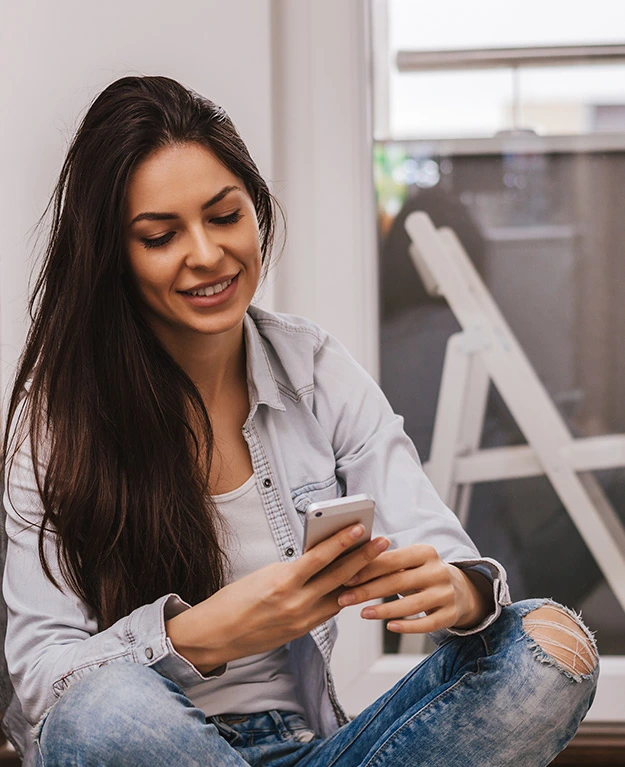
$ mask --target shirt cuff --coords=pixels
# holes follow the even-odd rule
[[[222,665],[205,675],[179,653],[175,649],[166,633],[165,622],[188,609],[191,606],[175,594],[169,594],[131,615],[133,625],[131,630],[137,641],[135,649],[137,661],[153,669],[185,690],[207,680],[221,676],[226,672],[227,664]],[[158,611],[157,617],[152,613],[153,608]]]
[[[493,610],[476,626],[466,629],[449,628],[433,632],[429,635],[435,643],[439,644],[450,636],[464,636],[478,633],[493,623],[501,615],[502,606],[511,604],[511,600],[505,570],[501,564],[492,558],[480,558],[478,559],[457,560],[448,562],[462,570],[473,570],[483,575],[492,583],[493,591]]]

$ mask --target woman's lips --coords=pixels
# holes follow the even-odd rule
[[[223,303],[231,298],[236,293],[238,282],[238,273],[226,288],[219,292],[209,296],[192,295],[186,292],[179,293],[187,302],[193,306],[200,308],[212,307]]]

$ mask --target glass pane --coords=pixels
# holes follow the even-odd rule
[[[500,131],[514,129],[531,130],[541,135],[571,135],[599,132],[625,132],[625,63],[605,65],[577,65],[548,68],[520,68],[517,75],[508,69],[397,73],[391,75],[389,83],[389,134],[395,138],[490,137]]]
[[[422,5],[411,0],[388,0],[388,14],[383,43],[375,37],[382,50],[378,62],[385,71],[378,76],[388,81],[383,94],[376,94],[376,130],[381,138],[487,137],[501,130],[532,129],[543,135],[574,135],[582,133],[625,131],[625,62],[605,64],[573,64],[565,66],[533,68],[522,65],[516,73],[511,69],[476,70],[464,65],[457,71],[399,72],[395,64],[398,51],[468,50],[622,44],[622,6],[612,0],[596,0],[591,14],[571,13],[569,0],[512,0],[503,4],[498,0],[483,0],[478,4],[455,0],[429,6],[425,19]]]
[[[510,72],[502,69],[459,72],[423,72],[394,75],[390,81],[390,135],[394,137],[427,138],[492,136],[498,131],[509,128],[513,90]]]
[[[470,3],[465,0],[446,0],[440,3],[429,3],[425,12],[423,4],[414,0],[388,0],[389,16],[389,37],[392,50],[406,49],[425,50],[581,44],[605,44],[622,42],[623,36],[623,6],[614,0],[595,0],[586,13],[572,11],[570,0],[487,0],[482,0],[478,3]]]
[[[625,432],[625,344],[621,343],[625,320],[625,221],[619,211],[625,195],[625,150],[606,152],[549,151],[547,144],[537,142],[534,151],[516,151],[512,141],[502,153],[495,144],[481,154],[446,153],[445,144],[434,142],[379,142],[375,148],[375,167],[379,209],[381,316],[381,384],[395,409],[405,417],[405,426],[425,462],[429,454],[446,341],[460,327],[443,299],[428,296],[413,266],[403,223],[411,210],[426,210],[436,225],[454,228],[572,433],[578,437]],[[602,654],[625,654],[625,615],[550,484],[544,477],[474,485],[467,528],[484,554],[500,559],[509,571],[513,599],[548,595],[581,611],[596,633]],[[482,444],[491,447],[524,443],[524,439],[497,391],[490,392]],[[625,523],[625,468],[595,475]]]

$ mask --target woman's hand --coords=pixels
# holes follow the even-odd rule
[[[390,620],[387,629],[400,633],[425,633],[451,627],[462,629],[478,625],[493,609],[492,586],[486,578],[478,573],[465,571],[442,561],[434,548],[428,545],[413,545],[382,554],[346,584],[350,588],[339,597],[340,606],[354,605],[371,600],[397,595],[404,595],[401,599],[364,608],[361,613],[363,618]],[[407,618],[422,612],[427,615],[419,618]]]
[[[207,599],[166,622],[166,631],[176,650],[204,674],[228,661],[272,649],[303,635],[338,613],[341,609],[338,600],[346,581],[371,564],[389,545],[388,539],[377,538],[344,556],[340,556],[365,532],[361,524],[340,532],[322,542],[293,562],[276,563],[262,568],[226,586]]]

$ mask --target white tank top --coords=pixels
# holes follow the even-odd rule
[[[197,707],[204,711],[206,716],[237,713],[245,714],[277,709],[305,713],[295,694],[295,678],[288,668],[289,649],[284,645],[273,650],[229,662],[227,670],[221,677],[204,682],[187,690],[187,695]],[[227,526],[223,542],[230,566],[230,572],[226,574],[226,582],[232,582],[270,563],[280,561],[253,474],[242,486],[228,493],[212,496]]]

